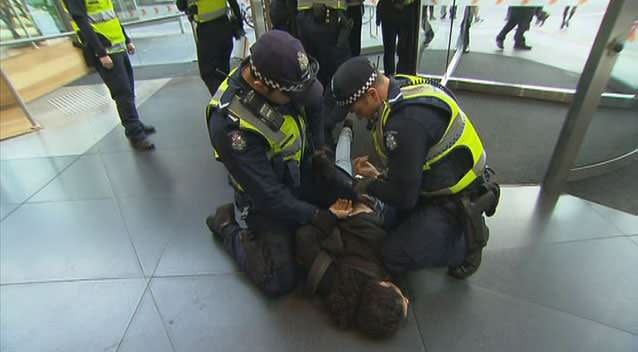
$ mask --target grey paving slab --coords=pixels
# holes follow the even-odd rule
[[[630,237],[630,239],[636,243],[638,246],[638,236],[634,236]]]
[[[480,269],[469,281],[473,284],[533,302],[636,334],[638,329],[638,273],[631,269],[638,265],[638,257],[634,243],[627,237],[613,238],[535,246],[516,249],[506,249],[489,251],[485,257]]]
[[[232,201],[232,192],[228,189],[223,189],[219,192],[200,199],[185,199],[183,209],[184,216],[180,221],[179,225],[164,252],[155,272],[155,276],[225,273],[234,272],[238,270],[230,256],[226,253],[221,245],[214,240],[210,231],[204,222],[208,215],[214,213],[216,206]]]
[[[154,304],[150,291],[146,291],[139,306],[123,339],[118,352],[172,352],[172,348],[166,331],[164,328],[162,320]]]
[[[602,216],[609,222],[616,226],[621,231],[625,234],[630,235],[638,235],[638,216],[598,204],[590,203],[596,212],[597,212]]]
[[[55,178],[45,187],[29,200],[29,202],[61,201],[74,200],[84,200],[108,198],[112,198],[113,194],[111,188],[104,166],[99,156],[82,156],[68,168]]]
[[[632,335],[591,321],[492,291],[449,278],[443,272],[421,272],[413,275],[410,279],[411,291],[416,297],[413,306],[428,352],[480,351],[545,351],[549,352],[614,351],[632,352]]]
[[[322,351],[331,350],[354,351],[424,351],[414,319],[411,315],[403,327],[395,337],[386,341],[370,341],[351,331],[340,331],[333,325],[328,316],[307,298],[296,294],[275,300],[265,298],[238,274],[188,278],[162,278],[152,279],[151,288],[157,300],[160,312],[168,324],[169,334],[178,352],[217,351]]]
[[[118,201],[127,228],[140,260],[145,275],[150,276],[155,269],[161,256],[169,242],[175,237],[178,229],[184,203],[179,201],[174,197],[162,197],[156,198],[142,197],[140,198],[125,198]]]
[[[120,341],[145,288],[144,279],[122,280],[65,282],[39,284],[0,286],[0,302],[2,313],[0,317],[0,326],[2,337],[0,341],[0,350],[8,352],[38,352],[49,351],[82,352],[94,351],[115,352]]]
[[[2,283],[10,283],[57,280],[104,278],[141,277],[141,273],[137,259],[116,204],[114,200],[85,201],[25,204],[0,223],[0,278]]]
[[[624,234],[618,228],[592,208],[591,203],[575,197],[567,195],[561,196],[554,209],[550,212],[543,213],[541,205],[538,201],[539,187],[532,186],[528,187],[502,187],[501,200],[496,214],[487,220],[490,230],[490,240],[488,244],[488,249],[520,247],[541,242],[559,242],[616,236]]]
[[[22,203],[28,198],[45,185],[77,158],[74,155],[69,157],[56,157],[27,159],[5,160],[0,160],[0,198],[7,203]]]

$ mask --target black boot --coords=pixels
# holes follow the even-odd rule
[[[207,217],[206,222],[207,226],[213,234],[215,238],[223,242],[225,242],[224,230],[227,226],[232,225],[238,225],[235,219],[234,206],[232,203],[228,203],[217,208],[215,214]]]
[[[504,49],[504,41],[501,39],[497,38],[496,41],[497,47],[500,49]]]
[[[532,47],[524,43],[518,43],[520,44],[515,44],[514,49],[517,50],[531,50],[532,48]]]
[[[154,126],[145,124],[143,124],[142,123],[144,132],[148,135],[148,134],[152,134],[156,132],[156,130]]]
[[[155,149],[155,145],[151,142],[145,137],[144,138],[133,140],[129,140],[131,145],[134,149],[142,151],[146,151]]]
[[[448,275],[449,275],[457,279],[465,279],[475,273],[480,266],[482,259],[482,252],[489,238],[489,230],[483,220],[482,225],[484,229],[483,235],[481,239],[476,238],[473,243],[467,242],[468,237],[466,236],[466,244],[468,247],[467,255],[461,264],[455,267],[448,267]]]

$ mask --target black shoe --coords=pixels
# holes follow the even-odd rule
[[[148,134],[152,134],[156,132],[156,130],[154,126],[150,125],[143,124],[143,130],[148,136]]]
[[[497,47],[500,49],[504,49],[504,45],[503,40],[501,40],[497,38],[496,41]]]
[[[233,224],[237,224],[235,219],[234,206],[232,203],[228,203],[217,208],[215,214],[207,217],[206,223],[210,231],[213,233],[214,237],[222,241],[223,241],[223,234],[222,230],[227,226]]]
[[[514,49],[519,50],[531,50],[532,48],[532,47],[525,44],[516,44],[514,47]]]
[[[135,140],[130,140],[131,145],[134,149],[142,151],[146,151],[155,149],[155,145],[146,138],[141,138],[143,139]]]

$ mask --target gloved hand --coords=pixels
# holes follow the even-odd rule
[[[353,189],[354,193],[358,195],[359,198],[368,193],[367,189],[370,184],[374,181],[375,181],[375,178],[371,178],[367,177],[369,178],[356,178],[353,184]]]
[[[243,27],[243,20],[234,18],[231,23],[233,30],[233,37],[237,40],[238,40],[246,35],[246,33]]]

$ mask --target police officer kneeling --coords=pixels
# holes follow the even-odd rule
[[[308,159],[310,149],[309,124],[301,109],[295,107],[320,98],[324,87],[315,79],[319,68],[315,60],[307,56],[301,43],[285,31],[274,30],[263,34],[251,48],[251,55],[223,81],[210,103],[207,113],[209,133],[217,158],[222,161],[228,172],[231,184],[235,190],[235,202],[247,224],[248,230],[242,229],[235,220],[233,204],[218,207],[216,214],[207,218],[207,224],[216,238],[222,241],[225,249],[231,254],[241,268],[264,293],[274,297],[288,292],[295,287],[295,264],[292,251],[295,228],[308,222],[321,226],[331,214],[301,199],[301,168]]]
[[[384,263],[389,270],[396,274],[428,267],[448,266],[450,275],[457,278],[466,278],[478,269],[489,234],[483,215],[491,216],[495,211],[500,193],[498,185],[490,181],[491,170],[486,167],[486,155],[481,140],[467,115],[462,111],[451,92],[418,76],[399,75],[389,78],[379,73],[365,57],[357,57],[349,60],[338,69],[332,80],[333,93],[338,104],[370,122],[376,151],[387,170],[385,176],[365,178],[354,185],[355,192],[374,196],[396,210],[396,221],[382,248]]]

